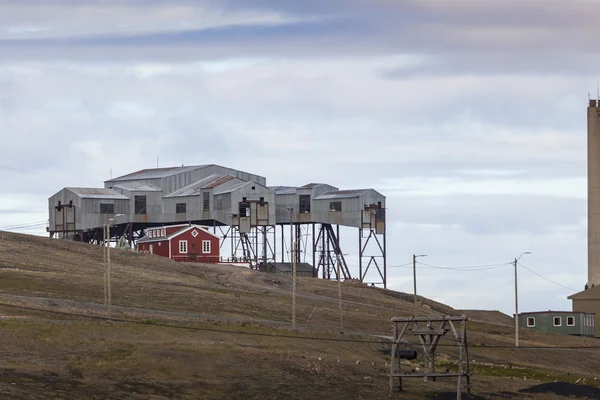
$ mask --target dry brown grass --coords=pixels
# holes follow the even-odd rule
[[[364,340],[390,334],[390,316],[443,314],[461,314],[448,306],[424,299],[431,310],[414,308],[409,295],[352,283],[343,284],[345,331],[340,334],[336,283],[299,277],[297,315],[300,331],[290,333],[291,279],[236,267],[177,263],[157,256],[113,250],[113,301],[116,317],[139,321],[135,324],[94,320],[71,314],[104,315],[102,251],[99,246],[4,233],[4,241],[0,241],[0,314],[24,319],[0,318],[0,351],[4,356],[0,365],[0,397],[19,399],[34,398],[145,398],[242,398],[388,398],[386,357],[378,352],[379,344],[280,338],[281,334],[342,339],[353,337]],[[588,379],[591,383],[600,370],[597,350],[537,350],[478,347],[492,345],[511,346],[515,332],[508,326],[469,322],[474,391],[483,394],[505,390],[513,392],[541,381]],[[597,340],[522,331],[521,345],[596,346]],[[418,380],[409,380],[402,398],[424,398],[426,393],[452,390],[455,382],[449,381],[426,384]],[[441,347],[440,367],[453,367],[457,355],[451,347]],[[546,395],[519,394],[518,398],[554,398]],[[176,327],[157,325],[152,322],[180,325]],[[448,337],[441,344],[451,344]]]

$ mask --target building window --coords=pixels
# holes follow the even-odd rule
[[[186,213],[186,203],[177,203],[176,206],[176,212],[177,214]]]
[[[575,326],[575,317],[573,316],[568,316],[567,319],[566,324],[571,327]]]
[[[164,236],[162,237],[166,236],[166,233],[164,227],[162,230],[161,228],[161,236]]]
[[[535,317],[527,317],[527,327],[530,328],[534,328],[535,326]]]
[[[179,252],[182,254],[187,254],[188,250],[188,244],[187,240],[180,240],[179,243]]]
[[[223,197],[222,195],[220,196],[215,197],[214,208],[216,210],[222,210],[223,208]]]
[[[209,211],[210,209],[210,193],[208,192],[203,192],[203,211]]]
[[[558,316],[553,318],[553,326],[558,327],[562,326],[562,317]]]
[[[100,213],[103,214],[114,214],[114,204],[102,204],[101,202],[100,207]]]
[[[147,214],[146,203],[146,196],[134,196],[134,210],[135,214]]]
[[[330,202],[330,211],[333,212],[341,212],[342,210],[342,203],[339,201],[335,202]]]
[[[203,253],[210,253],[211,249],[211,242],[208,240],[203,240],[202,243],[202,249]]]
[[[250,215],[250,205],[248,202],[244,201],[239,203],[239,215],[242,217],[249,217]]]
[[[302,213],[310,213],[311,211],[311,200],[310,195],[300,195],[299,198],[299,212]]]

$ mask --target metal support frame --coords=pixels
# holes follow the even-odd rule
[[[276,242],[276,226],[256,226],[251,228],[250,232],[246,233],[240,232],[238,226],[231,226],[229,230],[232,250],[231,251],[232,261],[248,262],[251,269],[258,269],[261,264],[265,264],[276,261],[276,252],[275,248]]]
[[[465,316],[454,317],[450,316],[441,316],[439,317],[424,317],[392,318],[393,328],[393,336],[389,380],[390,392],[403,390],[402,383],[402,378],[423,378],[426,383],[430,377],[434,381],[438,378],[457,377],[457,400],[461,400],[463,385],[470,396],[470,375],[466,324],[469,319]],[[424,372],[402,372],[401,361],[397,354],[403,338],[407,333],[418,337],[424,356]],[[435,353],[440,340],[449,330],[454,334],[454,340],[459,348],[458,372],[435,372]],[[394,378],[398,378],[399,386],[394,387]],[[398,323],[404,323],[403,327],[399,329]],[[438,328],[432,325],[439,321]],[[467,378],[465,386],[462,378]],[[461,323],[458,327],[456,323]]]
[[[370,268],[374,266],[376,269],[382,281],[384,288],[387,288],[387,265],[386,242],[386,234],[385,230],[382,234],[377,234],[375,228],[367,229],[359,228],[359,279],[363,283]],[[371,243],[376,245],[371,246],[368,250],[367,246]],[[365,231],[368,231],[368,235],[365,237]],[[363,268],[367,259],[366,266]]]
[[[332,224],[321,224],[317,237],[313,239],[313,259],[316,263],[316,271],[317,277],[320,270],[323,279],[331,279],[333,273],[337,281],[337,269],[333,267],[337,265],[337,260],[339,260],[341,265],[340,269],[344,279],[352,279],[350,271],[348,267],[341,248],[339,240],[339,225],[334,232]],[[316,260],[316,254],[318,254],[318,263]]]

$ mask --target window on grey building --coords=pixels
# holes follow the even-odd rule
[[[100,213],[103,214],[114,214],[114,204],[102,204],[101,202],[100,207]]]
[[[147,214],[146,203],[146,196],[134,196],[134,213],[137,214]]]
[[[568,316],[567,319],[566,324],[571,327],[575,326],[575,317],[573,316]]]
[[[330,211],[341,212],[342,210],[342,205],[341,201],[337,201],[335,202],[330,202]]]
[[[203,192],[203,211],[209,211],[210,209],[210,193],[208,192]]]
[[[214,209],[217,210],[222,210],[223,208],[223,196],[221,195],[214,197]]]
[[[176,213],[178,214],[182,213],[186,213],[186,203],[177,203],[176,206]]]
[[[562,317],[558,316],[557,316],[553,318],[553,326],[558,327],[562,326]]]
[[[311,211],[311,200],[310,195],[300,195],[299,198],[299,212],[302,213],[310,213]]]
[[[535,317],[527,317],[527,327],[535,327]]]
[[[243,201],[239,203],[239,215],[242,217],[250,216],[248,211],[250,208],[250,203],[246,201]]]

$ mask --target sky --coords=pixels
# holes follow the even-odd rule
[[[418,294],[458,307],[514,312],[514,268],[507,264],[524,252],[519,269],[519,311],[571,310],[567,296],[582,289],[587,279],[586,216],[586,109],[589,96],[596,97],[600,60],[597,44],[600,2],[589,0],[547,0],[543,2],[458,0],[452,2],[428,0],[204,0],[88,0],[0,1],[0,134],[3,140],[0,162],[0,228],[46,221],[48,198],[65,186],[101,187],[105,179],[145,168],[168,166],[216,163],[266,176],[268,185],[298,185],[322,181],[344,189],[372,187],[388,197],[388,288],[412,293],[412,254],[426,254],[417,268]],[[344,230],[343,246],[351,265],[356,265],[357,232]],[[44,226],[19,231],[45,236]]]

